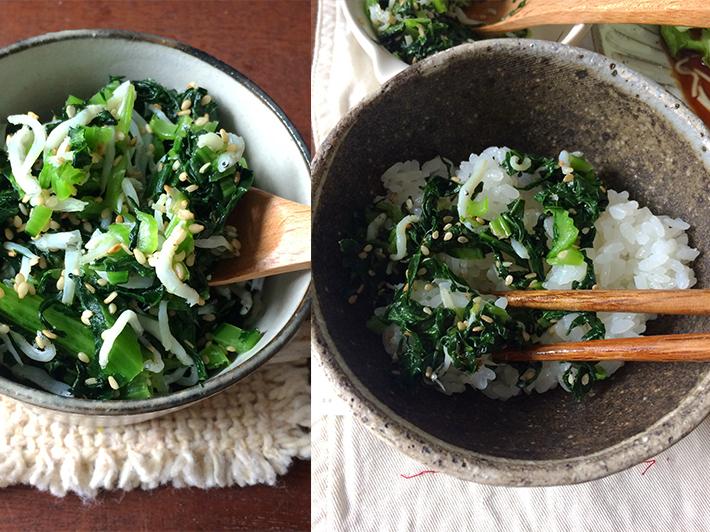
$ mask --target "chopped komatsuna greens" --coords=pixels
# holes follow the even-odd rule
[[[673,57],[678,57],[679,53],[684,50],[700,54],[705,65],[710,67],[710,28],[694,28],[675,26],[661,26],[661,34],[670,52]]]
[[[471,42],[480,38],[472,31],[480,22],[469,19],[462,10],[471,4],[471,0],[364,0],[366,13],[381,43],[393,54],[404,62],[412,64],[433,54],[467,42]],[[510,36],[523,37],[527,35],[527,30],[511,33]],[[524,0],[516,8],[522,7]]]
[[[497,363],[492,355],[499,350],[521,348],[531,344],[635,336],[643,333],[649,316],[637,314],[548,311],[508,308],[504,290],[525,290],[616,288],[690,288],[696,280],[688,265],[699,253],[687,245],[686,222],[654,214],[628,198],[628,192],[607,191],[590,162],[579,152],[562,151],[557,158],[531,155],[513,149],[492,147],[456,165],[440,156],[421,165],[416,161],[397,162],[381,176],[385,192],[355,221],[360,230],[339,242],[353,285],[343,298],[351,304],[372,305],[373,313],[366,326],[383,338],[384,347],[392,357],[396,372],[408,383],[421,382],[434,385],[447,393],[463,392],[466,384],[493,398],[506,399],[524,392],[544,392],[558,385],[580,398],[594,383],[608,378],[622,363]]]
[[[259,311],[260,282],[252,282],[217,288],[208,287],[211,267],[218,259],[240,254],[236,229],[224,223],[235,205],[253,184],[254,177],[244,157],[244,138],[219,127],[217,103],[206,90],[192,83],[182,93],[151,80],[132,81],[114,77],[89,99],[69,95],[59,112],[44,124],[34,112],[8,116],[7,138],[0,146],[0,220],[5,224],[0,262],[0,373],[59,395],[93,399],[144,399],[201,383],[256,345],[262,333],[250,327]]]

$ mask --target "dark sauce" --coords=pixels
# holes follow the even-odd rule
[[[710,67],[704,64],[700,54],[688,51],[681,51],[676,59],[669,56],[673,69],[673,73],[681,88],[686,101],[698,116],[710,127]]]

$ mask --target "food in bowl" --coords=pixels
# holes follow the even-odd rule
[[[623,365],[619,362],[579,363],[544,362],[507,364],[494,361],[495,351],[532,344],[636,336],[643,333],[651,316],[642,314],[548,311],[508,308],[505,296],[491,293],[509,290],[624,288],[653,289],[689,288],[697,282],[690,264],[700,253],[688,245],[687,222],[656,214],[629,198],[628,192],[608,191],[583,153],[563,151],[555,158],[526,154],[510,148],[490,147],[457,165],[439,156],[420,165],[417,161],[400,162],[387,169],[381,179],[386,195],[375,198],[357,234],[339,243],[355,286],[347,298],[350,305],[364,299],[375,308],[367,326],[381,336],[401,378],[409,382],[422,381],[448,394],[465,391],[466,384],[492,398],[507,399],[522,393],[545,392],[558,386],[580,398],[597,382],[608,378]]]
[[[207,91],[192,82],[182,93],[149,79],[134,82],[116,77],[87,100],[70,95],[59,112],[44,124],[34,112],[8,116],[8,138],[0,148],[0,211],[5,224],[2,250],[0,302],[1,373],[61,396],[94,399],[144,399],[198,384],[231,363],[236,356],[253,348],[262,334],[247,325],[259,310],[259,282],[209,289],[210,267],[219,259],[238,255],[240,246],[235,228],[225,224],[228,216],[255,179],[244,158],[244,139],[219,127],[217,103]]]
[[[365,5],[371,25],[382,45],[394,55],[406,63],[413,64],[433,54],[467,42],[472,42],[479,38],[472,29],[481,23],[467,17],[462,9],[471,4],[471,0],[365,0]],[[523,37],[527,35],[527,29],[519,32],[511,33],[510,36]]]

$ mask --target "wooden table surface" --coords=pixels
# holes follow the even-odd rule
[[[0,47],[31,36],[59,30],[85,28],[116,28],[159,34],[180,40],[205,51],[237,69],[265,90],[282,108],[310,145],[310,116],[311,8],[308,0],[91,0],[0,0]],[[0,490],[0,530],[284,530],[302,530],[310,527],[310,462],[298,462],[276,487],[259,486],[229,489],[201,490],[163,488],[149,492],[107,493],[89,504],[74,496],[60,499],[27,487],[16,487]]]

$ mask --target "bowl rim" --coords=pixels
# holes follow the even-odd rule
[[[462,480],[500,486],[549,486],[575,484],[597,479],[622,471],[660,453],[694,430],[710,414],[710,372],[701,378],[677,406],[644,430],[611,446],[595,452],[567,459],[531,460],[504,458],[464,449],[433,436],[403,418],[377,399],[349,368],[328,331],[319,295],[317,265],[314,274],[312,342],[315,364],[322,368],[340,396],[348,405],[354,416],[381,440],[414,459]],[[339,141],[353,126],[371,104],[398,87],[421,76],[434,75],[436,70],[446,68],[448,61],[462,60],[480,53],[491,53],[503,49],[520,53],[543,52],[589,68],[621,92],[626,93],[623,83],[631,81],[640,99],[657,110],[678,131],[682,121],[690,149],[699,153],[704,149],[710,154],[710,131],[686,105],[659,85],[623,65],[613,64],[612,60],[593,51],[549,41],[507,38],[474,42],[459,46],[426,59],[399,74],[383,85],[381,90],[365,99],[348,113],[336,126],[321,145],[312,165],[313,211],[316,220],[326,176],[339,145]],[[701,159],[710,174],[710,159],[701,155]]]
[[[33,406],[69,414],[96,416],[118,416],[152,414],[173,410],[205,399],[220,392],[253,372],[271,358],[290,341],[310,311],[310,296],[312,279],[309,283],[298,306],[284,326],[273,339],[243,363],[230,370],[222,372],[207,380],[202,386],[198,385],[167,395],[149,399],[104,401],[61,397],[39,389],[24,385],[0,376],[0,394]],[[268,94],[244,74],[206,52],[174,39],[146,33],[111,29],[77,29],[42,34],[19,41],[0,49],[0,60],[28,49],[70,40],[91,40],[95,39],[122,40],[147,43],[174,49],[187,54],[226,74],[242,85],[259,99],[280,121],[298,147],[306,167],[310,165],[310,153],[302,136],[284,112]]]

